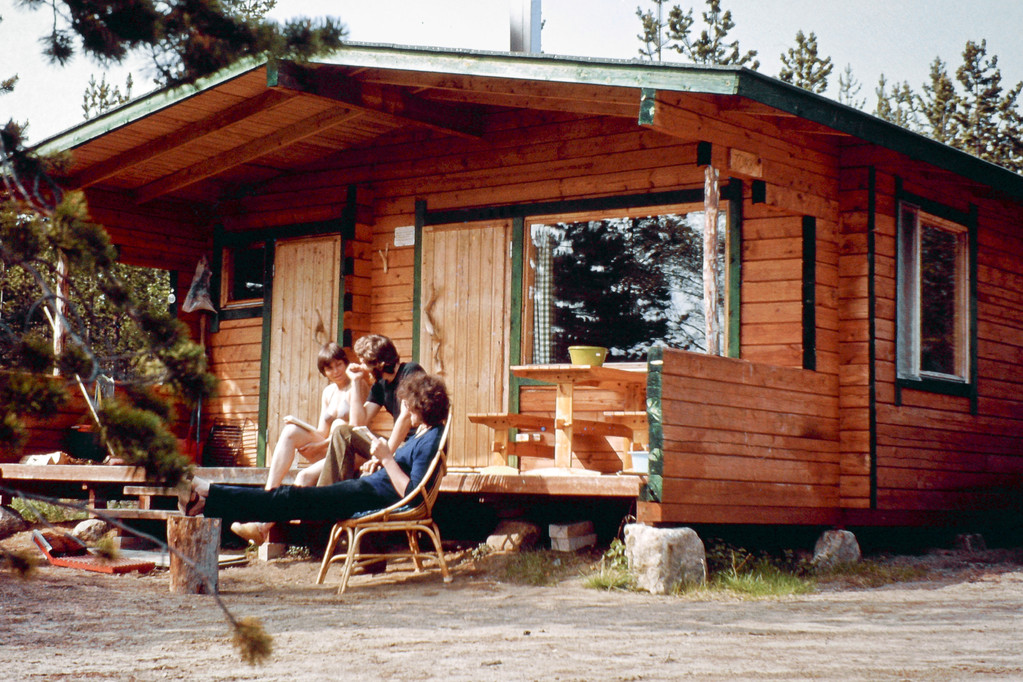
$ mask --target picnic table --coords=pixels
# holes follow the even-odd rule
[[[623,469],[628,470],[632,466],[630,452],[633,443],[646,442],[647,423],[645,405],[646,372],[615,367],[565,364],[544,365],[519,365],[510,367],[512,374],[521,378],[553,384],[555,388],[555,411],[553,416],[496,413],[496,414],[469,414],[470,421],[495,429],[494,464],[507,464],[507,454],[513,451],[509,443],[508,429],[513,429],[554,434],[554,467],[570,468],[572,464],[573,443],[576,436],[616,436],[626,439],[625,449],[621,454]],[[576,415],[575,398],[577,388],[593,388],[611,391],[617,396],[616,401],[596,419],[583,418]]]

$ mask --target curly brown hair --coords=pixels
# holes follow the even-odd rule
[[[390,338],[376,334],[361,337],[355,341],[353,349],[362,361],[372,369],[377,380],[381,378],[381,374],[385,373],[389,374],[395,371],[400,360],[399,354]]]
[[[448,415],[450,403],[445,383],[440,377],[422,372],[405,379],[397,388],[397,398],[407,403],[409,410],[419,415],[422,422],[428,426],[438,426],[444,423]]]

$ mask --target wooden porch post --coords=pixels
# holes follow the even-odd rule
[[[704,213],[705,213],[703,267],[705,328],[706,348],[708,354],[720,355],[722,347],[718,322],[717,247],[718,240],[719,172],[709,163],[705,170]]]

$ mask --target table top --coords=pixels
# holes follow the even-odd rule
[[[530,379],[559,384],[592,385],[608,382],[640,384],[645,384],[647,380],[647,373],[643,370],[636,370],[605,366],[578,365],[570,364],[548,364],[544,365],[520,365],[511,367],[512,374],[521,378]]]

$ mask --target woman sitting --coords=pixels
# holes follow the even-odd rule
[[[361,478],[345,480],[323,487],[282,486],[270,490],[248,487],[213,484],[196,476],[178,497],[183,513],[243,521],[331,520],[350,518],[358,512],[380,509],[397,502],[420,483],[437,452],[449,406],[449,400],[445,385],[439,377],[423,373],[410,378],[400,386],[398,396],[411,414],[412,426],[418,435],[404,443],[393,454],[383,438],[374,438],[371,459]]]

